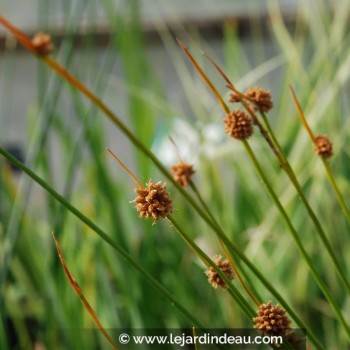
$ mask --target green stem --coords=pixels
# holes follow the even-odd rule
[[[127,260],[142,276],[166,298],[178,308],[193,324],[202,329],[204,328],[199,321],[195,319],[192,313],[190,312],[175,299],[151,274],[141,267],[135,259],[124,250],[119,247],[106,233],[67,201],[58,193],[47,184],[47,183],[9,153],[0,147],[0,153],[9,160],[16,166],[23,171],[48,192],[59,202],[89,227],[108,244],[121,256]]]
[[[340,310],[324,282],[318,272],[315,268],[311,258],[305,250],[301,241],[285,210],[271,186],[267,179],[254,154],[250,146],[247,141],[242,142],[249,156],[265,187],[272,199],[283,218],[298,248],[306,262],[316,282],[331,306],[338,318],[340,322],[343,326],[350,339],[350,328],[343,316]]]
[[[283,152],[281,147],[275,135],[265,114],[261,113],[263,119],[270,134],[279,150],[282,157],[286,165],[286,172],[291,181],[298,193],[306,209],[316,228],[318,235],[331,258],[331,259],[340,278],[347,290],[348,294],[350,294],[350,284],[338,260],[330,242],[318,218],[308,202],[292,168]]]
[[[287,312],[300,328],[306,329],[309,338],[318,349],[325,349],[320,343],[317,338],[313,333],[307,326],[299,317],[289,305],[286,301],[281,295],[273,286],[261,273],[255,266],[238,248],[235,244],[229,240],[221,228],[213,227],[211,223],[210,226],[213,228],[217,234],[232,254],[236,254],[247,266],[255,275],[261,282],[279,302],[283,306]]]
[[[252,292],[253,298],[251,298],[255,301],[257,301],[261,304],[262,303],[262,299],[251,281],[249,276],[246,272],[242,267],[239,260],[234,258],[236,257],[233,255],[230,257],[234,260],[235,266],[236,264],[239,268],[240,272],[243,274],[245,279],[249,285],[249,290],[248,294]],[[220,226],[215,218],[212,213],[210,209],[207,205],[197,187],[193,181],[190,181],[190,186],[192,190],[195,194],[204,209],[217,228],[220,228]],[[247,286],[243,286],[244,288],[248,288]]]
[[[350,225],[350,211],[341,192],[340,191],[335,179],[333,172],[327,160],[321,157],[323,163],[330,182],[335,192],[339,202],[346,217]]]
[[[331,184],[335,192],[339,202],[350,224],[350,212],[340,191],[338,187],[331,169],[327,161],[322,157],[321,157]],[[306,130],[312,142],[316,145],[316,138],[307,120],[300,103],[295,93],[294,89],[290,86],[291,93],[298,112],[300,118],[302,123]]]
[[[250,320],[254,317],[255,313],[253,308],[251,307],[238,290],[233,284],[221,270],[213,261],[213,260],[208,257],[190,238],[185,232],[182,228],[169,213],[167,216],[168,219],[176,229],[180,236],[191,248],[206,264],[214,268],[215,270],[220,276],[228,286],[228,291],[231,295],[237,302]]]
[[[288,160],[284,153],[280,144],[277,139],[275,134],[273,131],[266,115],[264,112],[260,112],[260,116],[261,115],[270,136],[273,141],[274,145],[278,150],[278,152],[280,156],[278,159],[280,163],[282,161],[285,166],[283,167],[289,176],[293,176],[295,179],[295,175],[292,170]]]

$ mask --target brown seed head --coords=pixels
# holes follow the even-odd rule
[[[32,40],[32,44],[39,55],[44,56],[48,55],[52,52],[53,48],[53,44],[51,38],[48,34],[42,33],[40,32],[35,35]]]
[[[248,139],[253,133],[253,127],[251,118],[243,111],[237,109],[228,113],[226,119],[224,120],[225,128],[225,132],[230,136],[236,138],[234,139],[243,140]]]
[[[332,146],[332,142],[329,140],[327,136],[321,135],[319,135],[315,137],[315,150],[316,154],[324,158],[330,158],[333,154]]]
[[[180,161],[180,162],[176,164],[171,167],[171,171],[174,177],[175,181],[179,183],[182,187],[186,187],[190,184],[191,178],[195,171],[194,172],[193,165],[191,164],[187,164]]]
[[[273,103],[270,92],[267,90],[263,90],[257,87],[256,88],[252,88],[248,89],[245,93],[245,95],[254,105],[255,110],[258,110],[266,113],[271,109],[273,108]]]
[[[254,328],[260,330],[263,335],[268,336],[288,336],[291,330],[290,325],[291,322],[285,313],[285,310],[278,305],[272,306],[270,301],[266,304],[260,304],[258,311],[258,316],[252,319],[255,323]]]
[[[234,273],[231,265],[228,259],[223,259],[222,255],[218,255],[214,256],[213,261],[227,277],[230,281],[234,278]],[[228,288],[228,287],[221,277],[215,270],[211,265],[206,272],[205,270],[205,274],[207,275],[208,281],[215,289],[219,287],[223,288],[224,289]]]
[[[166,183],[161,184],[161,181],[154,183],[151,178],[148,183],[146,188],[136,188],[137,197],[134,199],[135,207],[140,214],[140,218],[153,218],[154,223],[158,221],[159,217],[164,218],[170,213],[173,212],[173,206],[172,201],[169,194],[166,190]]]
[[[235,93],[231,93],[230,96],[229,102],[233,103],[237,103],[240,102],[241,99],[240,99],[239,95]]]

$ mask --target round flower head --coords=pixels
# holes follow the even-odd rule
[[[176,164],[171,167],[171,171],[174,177],[175,181],[179,183],[181,187],[186,187],[190,184],[191,178],[195,171],[194,172],[193,165],[191,164],[187,164],[180,161],[180,162]]]
[[[32,44],[36,51],[39,55],[44,56],[48,55],[52,52],[53,48],[53,46],[51,38],[48,34],[42,33],[40,32],[35,35],[32,40]]]
[[[154,223],[158,221],[159,217],[164,218],[170,213],[173,212],[173,206],[172,201],[169,194],[166,190],[166,183],[161,184],[161,181],[154,183],[151,178],[148,183],[146,188],[140,188],[142,187],[136,189],[137,196],[134,200],[135,204],[135,207],[140,214],[140,218],[153,218]]]
[[[238,109],[230,112],[227,116],[224,121],[225,127],[225,131],[229,136],[239,140],[245,140],[249,138],[253,133],[253,127],[251,118],[244,112]]]
[[[218,255],[214,256],[213,261],[219,268],[227,277],[230,281],[234,278],[234,273],[231,265],[228,259],[223,259],[222,255]],[[205,270],[205,274],[206,274],[208,278],[208,282],[216,289],[216,288],[220,287],[224,289],[228,288],[228,287],[221,277],[215,270],[211,265],[206,272]]]
[[[266,304],[260,304],[258,311],[258,316],[252,319],[255,323],[254,328],[258,329],[263,335],[268,336],[288,336],[291,330],[290,325],[291,322],[285,313],[285,310],[278,305],[272,306],[270,301]]]
[[[271,109],[273,108],[273,103],[270,92],[267,90],[263,90],[257,87],[256,88],[252,88],[248,89],[245,93],[245,95],[250,101],[254,103],[254,105],[255,109],[266,113]]]
[[[320,135],[315,137],[315,152],[320,156],[324,158],[330,158],[333,154],[332,146],[332,142],[329,140],[327,136]]]

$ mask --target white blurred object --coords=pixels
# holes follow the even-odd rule
[[[222,152],[219,151],[226,139],[223,126],[219,123],[202,124],[198,123],[194,126],[182,119],[178,118],[174,118],[172,125],[162,137],[157,140],[153,146],[153,150],[160,159],[168,166],[169,166],[179,161],[179,155],[183,161],[195,164],[198,163],[198,158],[201,157],[209,158],[216,157]],[[176,143],[176,148],[172,142],[171,139]]]

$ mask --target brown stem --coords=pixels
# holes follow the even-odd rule
[[[316,141],[315,136],[312,131],[308,123],[301,106],[299,101],[292,86],[290,85],[289,87],[291,91],[293,99],[298,111],[298,113],[302,122],[308,133],[314,144],[316,144]]]
[[[18,41],[20,41],[23,46],[28,50],[35,54],[37,54],[37,52],[30,39],[24,33],[14,26],[4,18],[1,15],[0,17],[0,23],[5,27],[15,36]]]
[[[108,148],[107,149],[107,150],[111,155],[119,164],[131,177],[135,182],[138,186],[138,187],[142,189],[144,188],[140,181],[137,178],[125,164],[117,157],[115,153]]]
[[[220,244],[224,252],[227,259],[229,260],[232,267],[239,281],[247,293],[254,302],[255,303],[258,308],[260,305],[261,304],[249,289],[245,283],[243,279],[235,265],[231,256],[228,252],[225,246],[221,240],[219,239]]]
[[[58,242],[53,232],[52,234],[53,238],[58,254],[60,260],[64,270],[65,274],[66,274],[73,289],[78,296],[81,301],[100,331],[106,339],[110,344],[114,350],[118,350],[117,346],[114,343],[100,322],[95,312],[83,294],[81,289],[74,277],[70,272],[66,264]]]
[[[236,88],[221,68],[209,55],[202,51],[202,53],[215,67],[226,82],[228,88],[236,93],[239,97],[240,101],[245,108],[248,112],[256,125],[259,129],[262,135],[276,156],[280,164],[283,168],[287,168],[284,161],[275,145],[271,139],[267,131],[260,122],[257,116],[252,109],[247,101],[247,97]]]
[[[200,75],[212,92],[218,101],[225,112],[225,113],[229,113],[230,111],[228,107],[220,95],[217,90],[206,75],[197,62],[186,47],[184,45],[179,38],[177,41],[180,47],[194,66]]]

